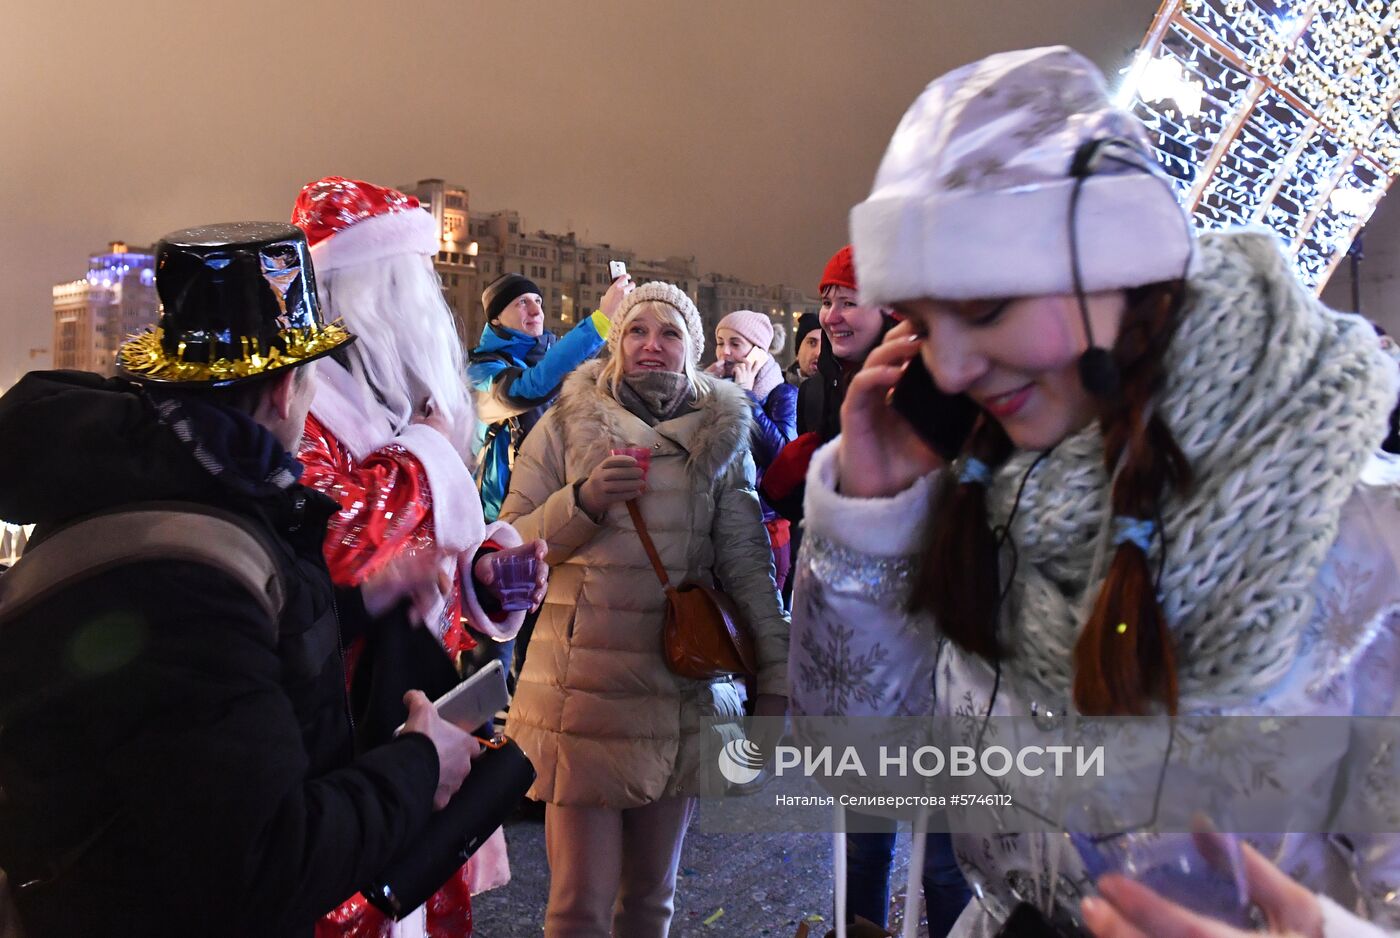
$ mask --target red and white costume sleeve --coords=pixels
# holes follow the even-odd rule
[[[336,361],[323,359],[316,370],[317,389],[298,455],[305,467],[303,483],[334,498],[342,508],[329,522],[324,554],[334,583],[358,586],[408,551],[434,551],[452,571],[452,595],[430,623],[449,654],[472,645],[458,618],[464,616],[477,631],[501,641],[513,638],[525,615],[514,611],[494,621],[482,608],[472,586],[471,564],[482,544],[509,548],[523,543],[511,524],[485,524],[475,483],[458,453],[441,433],[426,425],[412,425],[396,433],[369,388]],[[317,938],[441,936],[470,934],[470,896],[506,884],[510,877],[504,836],[498,828],[463,868],[422,908],[398,923],[387,921],[358,894],[317,924]]]
[[[459,564],[453,579],[466,588],[472,583],[471,565],[477,550],[487,541],[498,547],[517,547],[522,541],[512,526],[500,521],[486,526],[474,481],[458,453],[441,433],[426,424],[413,424],[396,433],[366,385],[332,359],[318,362],[316,392],[299,455],[306,469],[302,482],[334,498],[342,507],[329,524],[325,555],[333,580],[340,585],[359,585],[405,551],[437,550],[446,561]],[[515,637],[525,613],[515,612],[496,622],[483,611],[472,588],[459,589],[460,612],[476,631],[502,641]],[[436,632],[443,639],[458,623],[450,608]]]

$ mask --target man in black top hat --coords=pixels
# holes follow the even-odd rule
[[[478,746],[467,734],[441,721],[423,694],[410,692],[407,730],[392,742],[355,759],[345,693],[340,626],[365,619],[365,598],[381,608],[395,596],[333,591],[322,557],[325,523],[337,503],[297,483],[301,467],[293,458],[313,392],[310,363],[355,338],[337,324],[323,324],[303,234],[289,225],[242,223],[175,232],[158,247],[157,286],[163,309],[158,328],[128,339],[119,352],[120,379],[75,372],[31,372],[0,400],[0,518],[37,525],[25,557],[0,579],[0,855],[29,935],[311,935],[316,918],[364,886],[425,828],[433,810],[460,786]],[[273,574],[264,591],[240,572],[250,556],[211,543],[161,555],[150,519],[155,509],[172,510],[175,526],[224,521],[231,543],[246,539]],[[48,552],[105,520],[117,545],[91,543]],[[45,591],[25,592],[45,571],[59,579]]]

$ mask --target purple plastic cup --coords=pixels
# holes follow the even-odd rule
[[[648,472],[651,456],[651,451],[643,447],[627,447],[625,448],[615,448],[610,451],[610,455],[615,455],[630,456],[636,460],[643,473],[644,481]]]
[[[1241,928],[1250,928],[1249,907],[1243,873],[1243,862],[1238,838],[1230,834],[1213,834],[1219,855],[1214,865],[1202,854],[1193,835],[1186,833],[1134,833],[1103,837],[1075,833],[1068,835],[1092,880],[1107,873],[1118,873],[1151,888],[1161,896],[1197,912]]]
[[[532,605],[531,597],[536,587],[537,560],[533,554],[518,555],[497,552],[490,555],[496,586],[502,601],[502,609],[510,612],[528,609]]]

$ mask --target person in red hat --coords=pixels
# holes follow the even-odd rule
[[[817,432],[824,443],[839,434],[839,412],[849,380],[861,367],[866,357],[896,323],[889,308],[861,304],[858,297],[855,267],[851,245],[847,245],[835,253],[825,267],[819,286],[822,303],[818,319],[826,339],[818,358],[817,374],[802,385],[798,407],[798,433]]]
[[[438,247],[437,224],[412,196],[362,181],[328,176],[301,189],[291,220],[306,233],[322,303],[355,328],[360,343],[323,362],[299,454],[310,486],[336,499],[342,507],[329,523],[324,555],[335,583],[352,586],[399,563],[437,563],[440,587],[416,592],[407,615],[426,627],[418,630],[403,622],[350,640],[347,663],[360,740],[368,744],[392,735],[401,720],[400,683],[445,691],[459,682],[458,657],[475,644],[462,623],[495,640],[509,640],[519,628],[525,612],[502,613],[486,554],[498,550],[536,555],[540,599],[545,585],[544,542],[524,544],[509,523],[485,524],[480,499],[468,467],[476,415],[463,379],[462,350],[431,259]],[[502,885],[510,879],[504,839],[499,830],[426,907],[426,921],[395,926],[401,934],[459,935],[470,934],[470,894]],[[322,922],[317,936],[387,933],[391,926],[358,895]]]
[[[799,389],[796,424],[797,437],[777,455],[762,479],[760,493],[779,515],[792,522],[801,522],[807,465],[816,449],[840,434],[840,409],[851,377],[859,371],[869,353],[898,322],[887,307],[860,306],[852,248],[849,244],[836,252],[826,264],[819,285],[822,302],[819,319],[823,336],[815,374],[803,381]]]

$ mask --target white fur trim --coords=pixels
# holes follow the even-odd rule
[[[411,912],[400,921],[390,923],[390,938],[426,938],[426,906],[421,906]]]
[[[509,613],[502,622],[493,621],[483,609],[475,593],[472,565],[475,558],[475,552],[461,554],[460,560],[459,575],[463,587],[461,593],[464,615],[474,630],[497,641],[503,642],[514,638],[523,624],[526,611],[522,610]],[[523,542],[515,528],[507,522],[498,521],[487,526],[480,543],[488,540],[507,548],[520,546]]]
[[[497,828],[468,860],[467,867],[468,886],[472,896],[507,885],[510,881],[510,870],[507,851],[507,843],[501,828]]]
[[[440,246],[438,223],[431,214],[419,207],[372,216],[326,238],[310,248],[315,271],[319,274],[400,254],[436,255]]]
[[[1075,181],[1069,180],[1000,190],[875,195],[851,209],[850,223],[861,303],[874,306],[927,297],[954,300],[1074,293],[1068,234],[1068,211]],[[1083,288],[1087,292],[1124,288],[1183,277],[1194,241],[1181,208],[1165,182],[1144,173],[1093,176],[1084,181],[1077,209],[1077,231]]]
[[[1327,938],[1384,938],[1393,934],[1363,919],[1342,907],[1329,897],[1319,892],[1317,899],[1319,903],[1322,921],[1322,934]]]
[[[906,490],[888,498],[854,498],[837,494],[837,452],[842,438],[838,437],[816,451],[809,466],[804,503],[804,531],[810,531],[834,543],[863,554],[881,557],[905,557],[919,552],[922,533],[922,519],[927,516],[938,471],[918,480]]]
[[[484,537],[485,524],[478,492],[471,474],[450,441],[435,429],[423,424],[410,425],[400,434],[395,434],[383,410],[360,380],[334,360],[322,359],[316,366],[317,391],[310,412],[347,450],[356,462],[362,462],[379,449],[396,444],[410,452],[424,466],[433,502],[433,517],[436,545],[446,553],[475,552]]]
[[[410,424],[395,440],[418,459],[426,473],[433,502],[433,518],[435,539],[438,547],[451,554],[475,550],[483,538],[485,525],[479,494],[473,479],[462,458],[447,438],[437,430],[425,424]]]
[[[315,363],[316,392],[310,409],[312,414],[347,450],[356,462],[361,462],[382,445],[392,441],[394,434],[387,417],[363,383],[334,359],[324,358]]]

